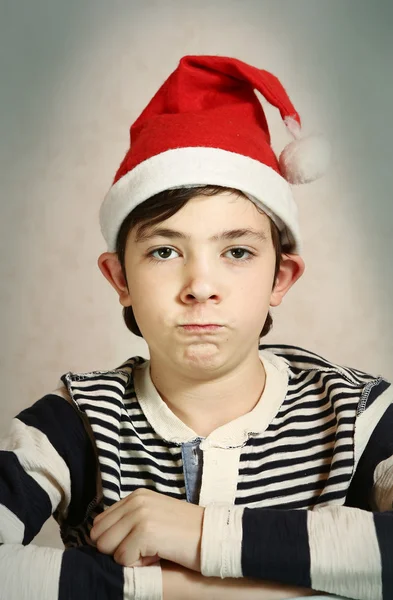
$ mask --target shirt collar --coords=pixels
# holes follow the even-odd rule
[[[214,430],[205,438],[204,447],[208,445],[225,448],[242,446],[252,434],[264,432],[277,413],[286,396],[288,383],[288,364],[286,360],[267,350],[259,350],[259,355],[264,367],[266,375],[265,388],[256,406],[249,412]],[[146,360],[143,364],[134,366],[133,373],[135,392],[140,405],[147,419],[155,431],[165,440],[180,444],[201,437],[174,414],[160,396],[151,379],[150,372],[150,360]]]

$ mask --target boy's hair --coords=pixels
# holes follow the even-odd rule
[[[125,263],[124,259],[127,240],[132,228],[137,227],[140,233],[155,224],[161,223],[175,214],[190,200],[199,195],[212,196],[222,192],[227,191],[245,196],[237,189],[218,186],[207,185],[197,187],[172,189],[156,194],[135,207],[128,215],[122,224],[116,239],[116,251],[121,267],[123,276],[129,289],[125,268]],[[281,241],[279,230],[273,221],[269,218],[272,240],[276,255],[276,262],[273,283],[273,289],[283,254],[290,254],[293,250],[293,246],[289,244],[283,245]],[[137,323],[131,306],[123,308],[123,318],[128,329],[137,336],[143,337]],[[259,338],[265,337],[272,327],[273,321],[269,310],[269,312]],[[261,208],[256,206],[257,210],[264,214]]]

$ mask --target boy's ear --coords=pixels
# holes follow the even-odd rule
[[[302,275],[305,269],[305,264],[303,260],[299,255],[293,254],[288,254],[286,255],[282,255],[279,270],[276,278],[276,282],[271,295],[270,305],[274,307],[279,305],[286,294],[294,284]]]
[[[113,252],[105,252],[99,256],[97,263],[100,270],[119,295],[119,302],[123,307],[131,306],[131,300],[127,283],[123,275],[120,262],[117,253]]]

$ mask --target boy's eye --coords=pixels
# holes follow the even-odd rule
[[[173,252],[178,252],[170,247],[160,247],[148,253],[147,256],[158,262],[164,262],[168,259],[171,258],[170,253]],[[241,247],[235,247],[230,249],[225,253],[233,253],[231,258],[235,260],[235,262],[243,262],[251,259],[255,254],[249,250]],[[248,253],[248,256],[244,258],[244,253]],[[158,256],[154,255],[158,254]]]
[[[169,258],[168,253],[173,252],[175,251],[171,248],[166,247],[162,247],[152,251],[148,253],[147,257],[152,257],[157,260],[165,259]],[[160,256],[155,256],[156,253],[160,254],[158,255]]]
[[[248,250],[243,248],[232,248],[234,249],[230,249],[229,252],[236,253],[236,256],[235,255],[232,257],[237,258],[242,258],[244,255],[244,253],[248,253],[251,257],[252,253]],[[242,257],[240,257],[237,253],[239,253],[239,251],[242,255]],[[246,259],[243,258],[243,260],[248,260],[248,258]]]

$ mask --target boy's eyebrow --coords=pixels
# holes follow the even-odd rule
[[[264,232],[248,228],[239,228],[241,229],[227,230],[223,231],[210,237],[208,241],[215,242],[223,239],[228,240],[237,239],[243,237],[252,237],[260,241],[265,242],[269,239]],[[167,228],[156,228],[144,233],[141,232],[136,235],[136,243],[146,242],[155,237],[164,237],[174,239],[178,239],[189,240],[191,237],[182,232]]]

